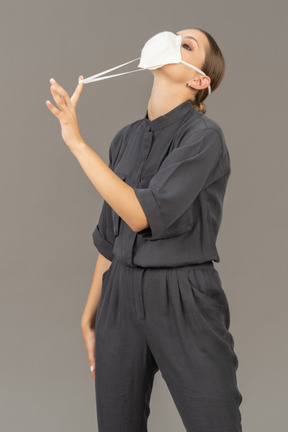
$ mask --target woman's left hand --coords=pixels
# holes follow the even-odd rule
[[[71,98],[71,100],[68,93],[51,77],[50,81],[51,85],[50,89],[53,97],[56,103],[60,110],[55,107],[48,99],[46,102],[46,104],[49,109],[55,116],[59,120],[61,127],[62,138],[71,150],[73,146],[77,146],[78,143],[83,142],[83,139],[79,131],[78,122],[76,114],[76,106],[82,91],[84,84],[79,82]],[[78,80],[83,79],[81,75]]]

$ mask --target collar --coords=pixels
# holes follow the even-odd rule
[[[151,131],[162,129],[179,120],[185,116],[189,112],[195,110],[191,100],[187,100],[165,114],[160,116],[153,120],[149,120],[148,115],[148,109],[143,119],[145,126],[149,126]]]

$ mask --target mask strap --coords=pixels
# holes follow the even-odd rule
[[[146,68],[142,68],[117,74],[110,75],[105,77],[102,77],[102,75],[124,66],[133,62],[140,59],[142,57],[138,57],[138,58],[132,60],[125,63],[106,70],[97,74],[91,76],[79,81],[79,83],[85,83],[83,84],[89,83],[100,80],[107,79],[126,74],[140,71],[145,70],[146,70]],[[192,65],[182,60],[180,62],[194,69],[204,76],[206,76],[206,74],[201,70],[195,66]],[[209,96],[211,93],[211,88],[209,84],[208,91]]]
[[[107,76],[106,77],[102,77],[101,76],[107,73],[124,66],[135,61],[140,59],[140,57],[133,60],[127,62],[118,66],[114,67],[99,73],[91,76],[79,81],[79,83],[88,83],[100,80],[111,78],[117,76],[140,71],[146,69],[139,69],[121,73]],[[101,77],[101,78],[97,78],[100,77]]]
[[[181,59],[181,63],[182,63],[194,69],[200,73],[201,74],[205,76],[207,75],[200,69],[195,66],[191,65],[191,64],[186,62],[182,60]],[[211,92],[211,87],[209,84],[208,89],[208,93],[210,96]]]

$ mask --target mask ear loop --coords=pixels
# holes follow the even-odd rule
[[[91,76],[79,81],[79,83],[85,83],[83,84],[94,82],[100,80],[112,78],[116,76],[120,76],[126,74],[136,72],[143,70],[145,70],[148,68],[142,68],[135,70],[125,72],[117,74],[110,75],[105,77],[102,77],[102,75],[124,66],[133,62],[140,59],[142,57],[138,57],[138,58],[132,60],[125,63],[109,69],[99,73]],[[181,63],[193,68],[201,74],[205,76],[207,75],[201,70],[195,66],[192,65],[182,60],[181,59]],[[209,96],[211,93],[211,87],[209,84],[208,91]],[[161,66],[163,65],[158,65]]]
[[[181,59],[181,63],[182,63],[194,69],[200,73],[201,75],[206,76],[207,76],[203,71],[195,66],[191,65],[191,64],[186,62],[182,60]],[[210,96],[211,92],[211,87],[209,84],[208,89],[208,93]]]
[[[121,73],[117,74],[110,75],[105,77],[102,77],[101,76],[107,73],[124,66],[133,62],[140,59],[142,57],[139,57],[135,59],[127,62],[125,63],[109,69],[99,73],[91,76],[79,81],[79,83],[85,83],[83,84],[89,83],[100,80],[111,78],[117,76],[140,71],[146,69],[139,69]],[[100,77],[101,77],[101,78],[97,78]]]

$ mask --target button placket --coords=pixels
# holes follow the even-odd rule
[[[141,153],[139,157],[139,167],[140,167],[138,171],[138,180],[140,183],[141,179],[143,170],[151,149],[153,137],[153,133],[150,129],[150,127],[144,132],[141,147]]]

